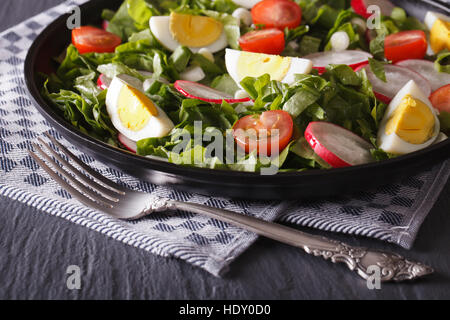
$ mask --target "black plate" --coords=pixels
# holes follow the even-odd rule
[[[263,176],[253,173],[214,170],[180,166],[135,155],[123,150],[105,144],[84,134],[65,121],[40,95],[41,84],[37,76],[38,72],[50,73],[54,71],[51,58],[59,55],[70,42],[70,32],[66,27],[67,14],[54,21],[36,38],[28,53],[25,63],[25,78],[31,99],[42,114],[65,138],[80,149],[108,165],[155,184],[171,185],[179,189],[206,194],[250,199],[294,199],[306,197],[331,195],[368,188],[387,183],[408,175],[412,175],[429,166],[450,157],[450,139],[426,149],[391,160],[348,168],[310,171],[297,173],[282,173],[271,176]],[[123,0],[98,0],[89,2],[81,6],[82,24],[100,24],[100,14],[104,8],[117,9]],[[409,1],[393,1],[398,5],[406,9],[409,13],[422,19],[427,10],[440,11],[450,16],[450,11],[447,4],[437,1]]]

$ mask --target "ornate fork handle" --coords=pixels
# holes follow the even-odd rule
[[[349,269],[357,272],[362,278],[366,279],[373,274],[373,266],[379,267],[380,272],[380,281],[397,281],[410,280],[418,278],[434,272],[432,268],[420,263],[410,261],[397,254],[372,250],[360,247],[354,247],[344,243],[324,237],[313,235],[282,225],[266,221],[256,218],[221,209],[193,203],[183,202],[151,196],[143,213],[148,214],[158,211],[173,210],[177,209],[205,215],[243,228],[269,238],[297,247],[301,248],[306,252],[315,256],[320,256],[335,263],[340,262],[346,264]]]

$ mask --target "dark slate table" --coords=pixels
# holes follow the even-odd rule
[[[435,206],[423,225],[413,250],[409,251],[373,240],[335,235],[330,236],[355,244],[370,246],[387,250],[392,250],[432,265],[437,270],[436,274],[415,283],[384,284],[380,290],[368,290],[365,282],[341,265],[334,265],[321,259],[309,256],[297,249],[265,239],[260,239],[232,265],[231,271],[222,279],[216,278],[201,270],[179,260],[161,258],[110,239],[105,236],[59,218],[47,215],[5,198],[0,198],[0,298],[5,299],[309,299],[425,299],[450,298],[450,182],[445,188]],[[45,9],[62,2],[61,0],[2,0],[0,6],[0,31],[5,29]],[[81,269],[81,290],[69,290],[66,285],[68,265],[78,265]]]

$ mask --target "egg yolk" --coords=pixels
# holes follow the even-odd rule
[[[285,77],[291,65],[291,58],[265,54],[248,52],[242,51],[239,56],[237,67],[237,71],[239,79],[241,80],[246,77],[258,77],[266,74],[270,75],[271,80],[275,80],[280,81]]]
[[[158,110],[151,100],[142,92],[130,86],[125,84],[120,91],[118,101],[118,116],[123,126],[133,131],[139,131],[144,127],[152,116],[158,116]]]
[[[450,23],[439,19],[434,23],[430,33],[430,45],[434,52],[437,53],[445,49],[450,50]]]
[[[429,106],[420,100],[414,98],[410,95],[406,95],[388,120],[385,131],[387,135],[395,133],[403,140],[412,144],[422,144],[431,138],[433,134],[435,122],[435,118]]]
[[[209,45],[216,41],[219,38],[223,31],[223,27],[222,23],[212,18],[204,16],[197,16],[172,12],[170,16],[170,31],[173,37],[181,44],[188,47],[204,47]]]

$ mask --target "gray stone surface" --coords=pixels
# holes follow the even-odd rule
[[[376,298],[391,299],[427,299],[450,298],[450,186],[449,182],[423,225],[413,250],[407,251],[394,246],[372,240],[336,235],[328,235],[355,244],[396,251],[409,257],[432,265],[438,272],[434,275],[416,283],[384,284],[381,290],[368,290],[365,283],[341,265],[335,265],[307,255],[297,249],[262,238],[233,264],[230,272],[222,279],[216,278],[203,271],[178,260],[161,258],[110,239],[105,236],[59,218],[47,215],[0,196],[0,299],[253,299],[372,299]],[[0,6],[0,32],[32,15],[61,2],[57,0],[2,0]],[[81,289],[73,291],[66,288],[66,270],[69,265],[79,265],[82,273]]]

